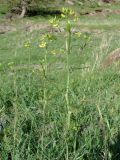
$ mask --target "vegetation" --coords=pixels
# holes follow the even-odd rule
[[[71,9],[62,8],[62,15],[56,16],[51,15],[45,16],[26,17],[23,19],[16,19],[11,22],[5,22],[3,8],[0,11],[0,20],[3,26],[7,24],[11,27],[16,27],[16,31],[8,31],[0,35],[0,121],[0,158],[6,160],[10,159],[15,160],[91,160],[118,160],[120,157],[120,150],[119,143],[120,139],[119,126],[120,117],[119,114],[120,110],[119,106],[120,102],[120,76],[119,69],[120,65],[119,61],[110,65],[109,67],[103,68],[102,64],[109,53],[119,47],[120,32],[120,22],[119,15],[113,11],[120,10],[119,5],[115,4],[102,7],[112,11],[104,16],[101,14],[96,13],[95,16],[87,14],[81,16]],[[84,10],[84,14],[88,11],[88,6]],[[93,10],[95,11],[98,6],[95,6]],[[91,12],[92,6],[89,10]]]

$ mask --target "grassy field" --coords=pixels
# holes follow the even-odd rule
[[[1,160],[82,160],[120,160],[120,122],[120,62],[111,65],[108,67],[101,67],[101,65],[108,54],[120,46],[120,15],[114,14],[110,14],[107,16],[96,16],[84,15],[80,16],[78,22],[73,24],[73,30],[71,35],[70,50],[71,54],[67,55],[66,43],[67,35],[66,31],[58,32],[53,31],[53,40],[48,43],[47,50],[39,47],[41,37],[46,33],[50,33],[48,17],[45,18],[41,16],[31,17],[27,17],[22,20],[16,20],[12,22],[4,22],[4,14],[0,14],[0,22],[16,28],[16,31],[12,32],[8,32],[0,35],[0,157]],[[35,29],[31,32],[27,31],[25,27],[28,24],[34,27],[37,23],[41,29]],[[65,20],[61,20],[60,23],[61,27],[65,28]],[[45,29],[41,27],[45,24]],[[67,62],[69,55],[69,65]],[[111,7],[112,9],[116,9],[116,7]],[[27,43],[29,47],[25,47]]]

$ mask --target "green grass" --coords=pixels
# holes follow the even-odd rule
[[[104,18],[100,19],[93,17],[84,16],[80,18],[78,25],[74,25],[75,27],[80,29],[82,33],[81,37],[79,38],[72,34],[71,46],[72,44],[71,53],[69,56],[70,77],[69,92],[68,96],[70,108],[69,113],[67,111],[65,94],[66,94],[67,73],[66,66],[66,62],[65,45],[66,34],[62,32],[60,33],[55,33],[56,39],[49,44],[48,49],[48,55],[47,59],[48,63],[48,70],[46,79],[44,76],[41,64],[45,54],[45,50],[38,47],[43,30],[28,33],[17,26],[20,22],[13,22],[18,28],[18,32],[12,32],[0,35],[0,118],[1,116],[0,123],[4,124],[6,120],[4,127],[0,133],[0,158],[6,160],[10,157],[15,160],[101,160],[103,159],[108,160],[119,159],[119,140],[120,102],[120,79],[119,62],[117,66],[114,64],[107,68],[101,68],[101,64],[105,57],[112,51],[120,46],[120,29],[119,31],[120,22],[117,16],[111,15],[108,19]],[[87,34],[91,37],[85,48],[81,49],[81,48],[87,40],[83,36]],[[31,19],[25,18],[23,24],[29,20],[35,23],[39,23],[38,19]],[[31,44],[30,48],[25,48],[24,43],[30,40]],[[40,23],[49,23],[44,18]],[[54,55],[51,53],[54,49],[58,53]],[[70,121],[70,127],[67,126]]]

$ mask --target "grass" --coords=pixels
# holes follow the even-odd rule
[[[120,101],[120,82],[119,61],[117,66],[114,64],[107,68],[102,69],[100,65],[104,59],[110,52],[119,47],[120,32],[119,31],[120,22],[117,16],[111,15],[108,19],[104,18],[100,19],[93,17],[84,16],[79,19],[79,24],[74,27],[79,28],[82,33],[79,39],[75,34],[72,34],[71,43],[71,54],[69,54],[69,58],[70,78],[68,95],[69,103],[69,113],[67,109],[66,98],[65,98],[68,73],[66,69],[66,55],[64,52],[66,47],[65,44],[66,35],[64,32],[58,33],[54,33],[57,38],[48,45],[47,66],[47,74],[45,78],[42,67],[45,65],[43,61],[46,50],[38,47],[43,30],[37,31],[30,33],[20,29],[16,32],[7,33],[0,36],[0,118],[0,123],[5,128],[0,131],[0,145],[1,159],[7,160],[11,158],[15,160],[70,160],[98,160],[107,159],[112,160],[120,158],[119,138],[120,134],[119,131],[120,111],[119,107]],[[27,41],[31,41],[31,48],[25,48],[24,45]],[[88,34],[91,38],[89,42],[83,37]],[[31,21],[34,23],[39,22],[34,17]],[[49,23],[44,18],[43,22]],[[57,54],[52,54],[53,49]],[[29,20],[26,17],[25,22]],[[86,42],[86,46],[82,48]]]

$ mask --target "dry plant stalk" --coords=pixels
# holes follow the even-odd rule
[[[117,49],[110,53],[105,60],[102,65],[103,67],[107,67],[111,65],[119,60],[120,60],[120,48],[117,48]]]

